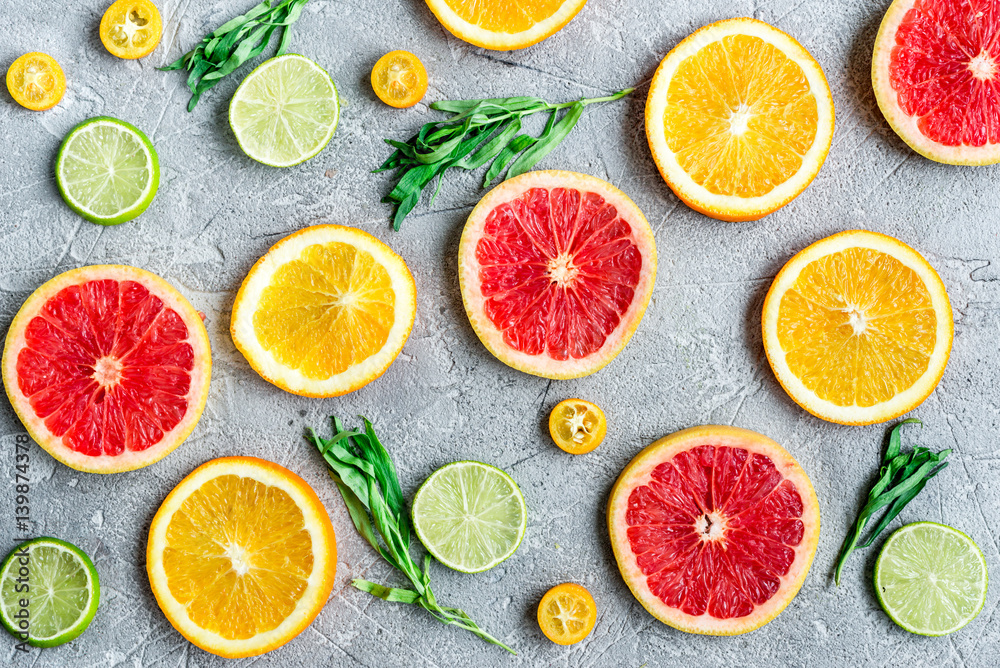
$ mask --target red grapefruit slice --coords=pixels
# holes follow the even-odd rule
[[[594,373],[613,359],[631,338],[648,304],[655,279],[657,257],[653,233],[639,208],[619,189],[593,176],[563,171],[533,171],[509,180],[488,193],[469,215],[459,248],[459,273],[464,304],[474,330],[486,347],[501,361],[524,372],[553,379],[574,378]]]
[[[659,620],[682,631],[713,635],[735,635],[758,629],[779,614],[798,592],[807,574],[816,550],[820,525],[818,504],[810,480],[795,460],[778,444],[755,432],[732,427],[704,426],[684,430],[660,439],[639,453],[622,473],[612,491],[608,508],[608,522],[613,549],[623,578],[641,604]]]
[[[879,106],[892,128],[914,150],[930,159],[949,164],[980,165],[1000,162],[1000,0],[894,0],[884,17],[874,47],[872,72],[873,86]]]
[[[32,438],[56,459],[79,471],[108,473],[132,470],[154,463],[175,449],[191,433],[205,406],[210,380],[211,360],[208,336],[200,316],[180,293],[153,273],[127,266],[91,266],[65,272],[39,287],[20,308],[8,331],[2,359],[3,380],[10,401]]]

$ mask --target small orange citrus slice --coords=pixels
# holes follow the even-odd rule
[[[676,195],[690,207],[710,217],[730,221],[755,220],[777,210],[799,195],[819,172],[831,144],[834,122],[834,109],[829,87],[819,64],[796,40],[778,29],[752,18],[723,20],[700,29],[681,42],[662,61],[653,78],[646,104],[647,139],[660,173]]]
[[[538,606],[537,617],[539,626],[545,636],[554,643],[561,645],[571,645],[584,639],[592,630],[596,622],[596,604],[591,594],[586,588],[574,583],[564,583],[551,588],[542,598]]]
[[[605,414],[596,404],[578,399],[568,399],[557,404],[550,414],[549,423],[550,435],[558,447],[570,454],[587,454],[600,445],[606,435],[607,425]]]
[[[170,623],[188,640],[204,650],[228,658],[255,656],[284,645],[308,626],[326,603],[333,585],[337,559],[335,534],[326,510],[310,486],[297,475],[276,464],[249,456],[215,459],[195,469],[167,496],[151,522],[147,547],[147,572],[155,598]]]
[[[386,104],[398,108],[406,108],[414,106],[422,99],[428,89],[428,79],[426,70],[419,58],[410,52],[398,50],[386,54],[377,61],[371,72],[371,84],[376,95]]]
[[[778,273],[765,299],[762,316],[763,346],[778,380],[795,402],[817,417],[843,424],[870,424],[890,420],[915,408],[931,393],[943,375],[954,337],[952,312],[945,286],[932,266],[918,252],[892,237],[866,231],[847,231],[816,242],[794,256]]]
[[[32,52],[23,55],[15,60],[8,69],[6,76],[6,83],[9,93],[16,102],[29,110],[40,111],[49,109],[60,102],[65,92],[66,84],[64,73],[57,61],[47,54],[36,52]]]
[[[560,30],[583,8],[587,0],[426,0],[428,6],[445,28],[458,38],[477,46],[494,50],[513,50],[527,47],[543,40]]]
[[[117,0],[105,11],[100,24],[100,37],[103,44],[112,55],[125,59],[137,59],[149,55],[159,43],[162,32],[162,22],[160,14],[155,5],[148,0]]]

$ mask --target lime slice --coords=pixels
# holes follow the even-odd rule
[[[436,470],[421,486],[413,499],[412,510],[414,527],[419,538],[428,551],[442,564],[458,571],[476,573],[488,570],[511,556],[519,546],[526,528],[526,508],[522,494],[515,482],[508,474],[490,465],[469,461],[458,461]]]
[[[50,647],[60,645],[76,638],[88,627],[96,612],[100,594],[98,574],[91,559],[76,546],[56,538],[40,537],[23,543],[9,554],[0,568],[0,621],[7,630],[17,638],[37,647]]]
[[[979,614],[985,602],[988,578],[985,559],[979,547],[965,534],[950,527],[932,522],[919,522],[904,526],[893,533],[882,548],[875,567],[874,582],[877,595],[882,607],[894,622],[911,633],[929,636],[946,635],[962,628]]]
[[[328,144],[336,128],[339,117],[339,103],[336,88],[326,71],[310,60],[298,54],[287,54],[269,60],[260,65],[240,84],[230,103],[229,120],[241,149],[251,158],[272,167],[286,167],[298,164],[315,156]]]
[[[108,117],[96,117],[77,125],[62,142],[56,161],[56,180],[63,198],[72,209],[89,221],[105,225],[119,224],[133,219],[145,211],[155,196],[159,182],[159,167],[157,153],[148,138],[137,128],[126,122]]]

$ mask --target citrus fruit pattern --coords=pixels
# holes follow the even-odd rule
[[[18,311],[7,334],[2,363],[4,384],[11,404],[33,439],[56,459],[77,470],[104,473],[132,470],[154,463],[175,449],[195,428],[207,399],[211,370],[211,356],[208,337],[201,317],[178,291],[152,273],[134,267],[102,265],[81,268],[58,275],[37,289]]]
[[[251,457],[232,457],[213,460],[192,471],[167,497],[152,520],[147,545],[147,571],[155,598],[168,620],[185,638],[204,650],[228,658],[255,656],[284,645],[308,626],[326,603],[332,589],[337,563],[336,542],[333,527],[320,500],[304,480],[277,464]]]
[[[778,209],[799,195],[815,177],[827,156],[832,140],[834,121],[833,102],[825,76],[815,59],[789,35],[759,20],[742,18],[720,21],[700,29],[678,44],[663,60],[655,73],[647,99],[645,117],[647,138],[655,162],[666,183],[685,204],[706,215],[726,221],[756,220]]]
[[[234,343],[255,370],[268,381],[289,392],[314,397],[337,396],[359,389],[384,373],[402,350],[414,323],[416,311],[416,287],[404,261],[377,238],[354,228],[331,225],[308,227],[279,241],[254,265],[236,296],[230,325]]]
[[[45,53],[31,52],[18,57],[9,67],[6,76],[7,89],[14,100],[24,108],[35,111],[47,110],[58,104],[65,93],[66,81],[62,68],[55,59]]]
[[[587,589],[575,583],[566,583],[553,587],[542,598],[537,609],[537,618],[539,626],[545,636],[554,643],[561,645],[570,645],[579,642],[589,635],[596,622],[597,611],[595,601]]]
[[[458,38],[477,46],[494,50],[515,50],[530,46],[549,37],[565,26],[586,4],[586,0],[426,0],[428,6],[445,28]]]
[[[764,302],[762,324],[765,352],[780,383],[798,405],[820,418],[845,424],[868,424],[890,420],[915,408],[932,392],[942,376],[949,357],[953,336],[952,311],[945,287],[935,271],[914,249],[891,237],[866,231],[848,231],[823,239],[795,255],[777,275]]]
[[[819,535],[819,508],[811,483],[797,462],[778,444],[755,432],[731,427],[705,426],[688,429],[660,439],[638,454],[623,471],[611,493],[608,508],[608,522],[614,552],[623,577],[637,599],[652,614],[665,623],[686,632],[716,635],[733,635],[753,631],[776,617],[799,591],[811,565]]]
[[[641,212],[625,194],[598,178],[564,171],[537,171],[510,179],[488,193],[470,214],[459,247],[459,273],[464,305],[480,341],[501,361],[521,371],[549,378],[574,378],[600,370],[623,349],[637,327],[651,296],[656,270],[656,250],[652,232]]]
[[[879,107],[893,129],[911,148],[929,159],[950,164],[977,165],[1000,163],[1000,1],[968,2],[957,0],[894,0],[883,18],[874,46],[872,80]]]
[[[585,454],[592,451],[602,443],[607,431],[607,421],[602,409],[591,402],[578,399],[567,399],[556,405],[550,414],[549,423],[550,436],[559,448],[571,454]]]
[[[371,72],[371,84],[376,95],[387,105],[398,108],[406,108],[416,105],[427,93],[428,81],[426,69],[418,57],[408,51],[398,50],[386,54],[377,61]]]
[[[125,59],[137,59],[149,55],[158,46],[162,33],[162,22],[160,14],[156,6],[148,0],[117,0],[105,11],[100,24],[100,37],[103,44],[112,55]]]

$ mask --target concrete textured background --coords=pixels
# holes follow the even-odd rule
[[[3,662],[34,666],[622,666],[995,666],[1000,629],[993,621],[1000,598],[994,585],[981,616],[958,634],[936,639],[913,636],[896,627],[880,609],[869,584],[876,549],[856,554],[839,589],[830,579],[837,549],[876,468],[885,427],[843,427],[817,420],[797,407],[777,385],[762,351],[758,315],[771,278],[794,251],[844,228],[867,228],[896,236],[920,250],[943,276],[956,313],[952,361],[935,393],[913,413],[926,423],[905,433],[907,442],[955,449],[950,465],[893,523],[937,520],[964,530],[982,547],[992,572],[999,572],[1000,387],[996,379],[1000,292],[997,167],[959,168],[935,164],[910,151],[890,130],[877,109],[870,84],[870,52],[887,0],[776,0],[648,3],[637,0],[592,0],[562,32],[523,52],[487,52],[450,37],[420,0],[311,0],[295,30],[292,49],[316,60],[331,73],[345,101],[340,126],[328,149],[304,165],[276,171],[243,156],[227,124],[227,101],[247,68],[223,82],[189,115],[182,75],[155,71],[195,44],[205,32],[253,5],[250,0],[159,0],[165,35],[155,54],[139,62],[110,57],[98,39],[98,23],[109,0],[26,0],[0,8],[0,64],[34,49],[55,55],[68,75],[67,95],[56,109],[42,113],[25,112],[4,94],[0,103],[0,328],[5,329],[24,299],[43,281],[67,269],[94,263],[130,263],[163,275],[206,313],[215,361],[209,405],[192,437],[170,457],[144,470],[105,477],[74,472],[32,445],[34,533],[69,539],[93,555],[102,579],[102,602],[90,630],[58,649],[16,653],[9,638],[0,649]],[[378,103],[368,84],[369,69],[381,54],[400,47],[419,54],[431,75],[426,100],[535,94],[559,101],[638,85],[637,93],[623,102],[590,108],[568,140],[539,165],[591,173],[618,185],[636,201],[655,229],[661,263],[654,297],[634,340],[608,368],[584,380],[551,382],[513,371],[494,359],[476,339],[463,312],[454,264],[464,218],[481,195],[477,175],[452,177],[431,210],[424,201],[397,234],[389,228],[385,176],[368,174],[388,153],[382,137],[403,138],[431,117],[425,104],[402,112]],[[798,597],[775,621],[751,634],[730,639],[686,635],[657,622],[632,598],[616,569],[603,520],[606,497],[618,472],[638,450],[663,434],[701,423],[733,424],[757,430],[785,445],[811,476],[820,501],[824,527],[813,569]],[[217,456],[249,454],[277,461],[309,480],[327,506],[338,534],[340,556],[335,593],[315,622],[287,646],[258,658],[228,662],[193,647],[171,628],[151,596],[143,565],[148,523],[167,492],[197,465]],[[681,205],[658,176],[644,139],[643,108],[648,81],[661,58],[684,36],[709,22],[738,15],[756,16],[794,35],[821,62],[832,88],[838,116],[832,151],[814,184],[789,206],[757,223],[729,224],[710,220]],[[234,292],[252,263],[278,238],[313,223],[346,223],[376,234],[404,256],[417,280],[419,299],[416,325],[402,355],[378,382],[340,399],[313,400],[285,394],[261,380],[232,346],[227,326]],[[521,652],[514,658],[466,633],[442,627],[422,611],[382,602],[346,586],[355,575],[393,584],[400,580],[357,536],[319,457],[300,436],[307,424],[324,428],[328,414],[369,416],[394,454],[407,496],[439,465],[461,458],[484,459],[516,477],[530,506],[527,536],[515,556],[490,572],[470,577],[435,565],[432,579],[439,600],[464,608],[486,628]],[[59,142],[74,124],[101,113],[121,117],[146,131],[158,150],[163,174],[157,199],[139,220],[104,229],[77,217],[60,199],[51,171]],[[590,588],[599,606],[598,624],[587,640],[565,649],[546,641],[534,621],[536,603],[548,587],[570,579]],[[586,457],[568,457],[548,440],[543,424],[554,403],[575,395],[603,405],[611,422],[606,444]],[[5,400],[1,408],[0,552],[14,546],[13,442],[23,428]]]

